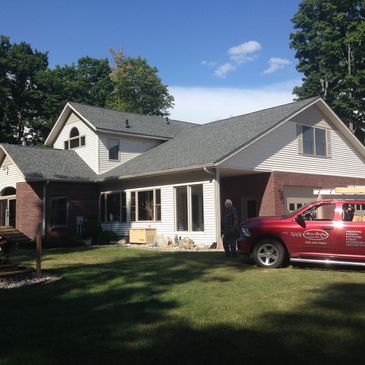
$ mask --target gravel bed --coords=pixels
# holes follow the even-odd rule
[[[41,278],[40,279],[36,278],[36,272],[32,273],[30,278],[17,281],[15,279],[14,281],[0,282],[0,289],[11,289],[23,287],[41,283],[48,282],[52,280],[55,280],[57,278],[54,276],[52,276],[46,273],[43,273]]]

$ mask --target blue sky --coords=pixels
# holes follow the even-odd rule
[[[298,9],[299,0],[238,0],[212,1],[124,0],[106,0],[102,1],[88,0],[61,1],[41,0],[2,0],[0,11],[0,33],[10,36],[12,42],[26,41],[39,50],[49,52],[50,66],[74,63],[80,57],[87,55],[98,58],[109,57],[108,48],[123,49],[128,56],[144,56],[150,64],[157,67],[163,82],[169,86],[171,94],[175,96],[175,107],[171,113],[171,117],[198,122],[204,122],[239,114],[291,101],[293,97],[291,93],[293,86],[300,83],[300,74],[296,73],[294,53],[289,47],[289,37],[292,27],[290,20]]]

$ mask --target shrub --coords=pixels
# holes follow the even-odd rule
[[[90,218],[86,220],[85,225],[85,229],[82,235],[82,236],[85,240],[86,239],[92,238],[91,239],[94,244],[96,242],[99,235],[102,231],[102,228],[100,224],[97,219]]]
[[[47,237],[43,240],[42,245],[42,247],[47,248],[73,247],[79,247],[84,246],[84,241],[72,231],[66,231],[62,233],[61,233],[59,237]]]
[[[101,231],[98,236],[97,239],[97,244],[109,244],[112,242],[118,241],[119,239],[118,235],[115,232],[111,231]]]

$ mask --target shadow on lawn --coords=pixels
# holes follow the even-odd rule
[[[305,303],[295,311],[283,313],[264,313],[258,318],[254,327],[216,326],[197,328],[171,314],[179,305],[176,301],[166,299],[166,294],[173,286],[199,279],[203,282],[216,281],[218,277],[206,275],[211,269],[226,267],[230,270],[251,270],[252,266],[243,266],[237,261],[222,260],[221,254],[203,253],[144,254],[122,258],[107,263],[64,266],[56,271],[66,276],[62,281],[42,286],[0,293],[2,310],[0,340],[0,364],[113,364],[136,363],[173,364],[194,364],[203,363],[216,364],[271,363],[279,361],[306,363],[339,363],[362,360],[365,323],[365,284],[339,284],[328,286],[316,301]]]

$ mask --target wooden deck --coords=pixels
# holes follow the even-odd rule
[[[0,245],[3,245],[7,243],[24,243],[29,242],[32,240],[30,238],[23,233],[13,227],[9,226],[0,226]]]

